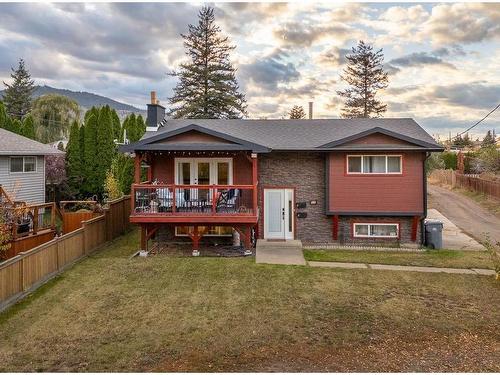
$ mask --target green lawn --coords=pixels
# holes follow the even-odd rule
[[[444,250],[430,250],[423,252],[373,251],[333,250],[304,250],[304,255],[306,260],[315,261],[327,261],[344,262],[367,263],[398,265],[427,266],[438,267],[465,268],[481,268],[494,269],[489,253],[485,251],[466,251]]]
[[[500,372],[500,309],[500,284],[491,277],[468,275],[430,274],[366,270],[347,270],[292,266],[256,265],[253,258],[175,258],[163,256],[128,259],[137,246],[138,232],[132,232],[91,257],[82,261],[17,305],[0,315],[0,371],[492,371]]]

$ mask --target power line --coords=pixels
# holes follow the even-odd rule
[[[500,103],[486,115],[480,120],[468,128],[464,131],[458,134],[453,138],[456,138],[467,132],[478,125],[487,118],[500,107]]]

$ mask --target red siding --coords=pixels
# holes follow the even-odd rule
[[[169,184],[173,184],[175,180],[174,161],[175,157],[168,155],[157,155],[153,157],[152,167],[153,169],[153,179],[157,178],[162,183]],[[233,184],[242,185],[252,185],[252,166],[250,161],[242,153],[233,157]]]
[[[161,183],[168,184],[174,184],[174,157],[169,155],[156,155],[152,157],[153,179],[158,179]]]
[[[403,175],[346,175],[346,153],[331,153],[329,161],[329,212],[348,212],[423,213],[423,167],[424,153],[393,153],[397,155],[403,155]],[[352,152],[348,154],[364,154]],[[370,151],[370,155],[377,154]],[[382,152],[378,154],[391,154]]]

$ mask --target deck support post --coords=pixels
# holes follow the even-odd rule
[[[240,234],[240,238],[243,240],[244,248],[248,250],[249,248],[250,250],[252,246],[251,241],[251,234],[252,228],[251,224],[246,226],[235,226],[234,229]]]
[[[141,235],[140,250],[145,251],[147,251],[147,225],[141,225]]]
[[[339,219],[339,215],[334,215],[332,219],[333,223],[332,228],[332,236],[334,241],[338,240],[338,235]]]
[[[417,233],[418,229],[419,217],[414,215],[412,223],[412,227],[411,238],[412,242],[416,242],[417,238]]]
[[[199,227],[198,225],[194,225],[193,230],[193,232],[189,233],[188,234],[192,241],[192,244],[193,256],[195,252],[199,250],[199,246],[200,240],[207,230],[209,228],[206,226],[204,231],[199,231]]]
[[[252,173],[253,195],[253,211],[255,215],[257,214],[258,204],[257,199],[258,201],[258,192],[257,188],[258,184],[258,161],[256,152],[251,154],[252,166]]]

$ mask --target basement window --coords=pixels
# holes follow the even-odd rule
[[[354,223],[354,237],[367,238],[397,238],[399,235],[399,224],[395,223]]]
[[[347,155],[347,174],[402,174],[402,155]]]

